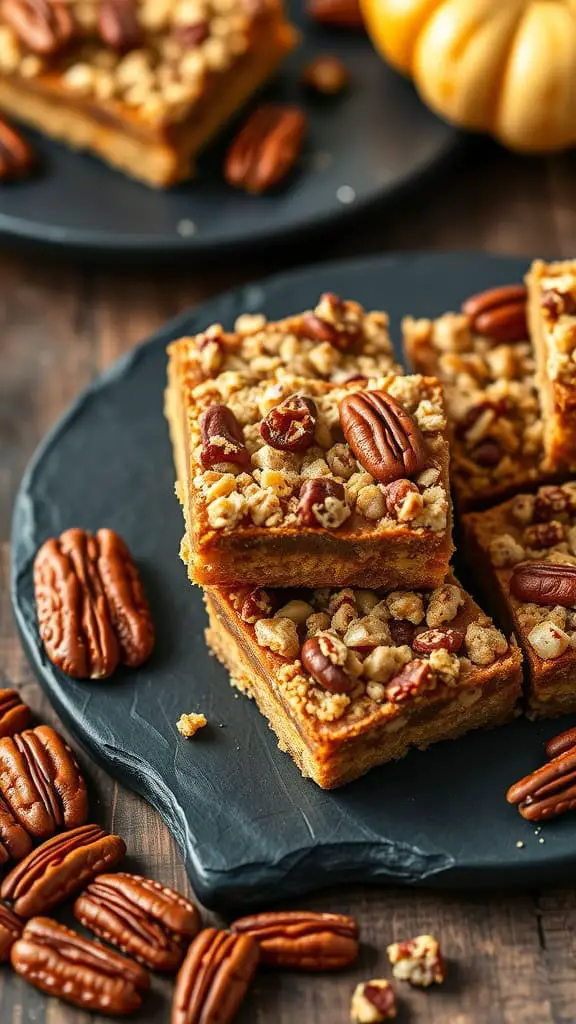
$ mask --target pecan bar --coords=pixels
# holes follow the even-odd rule
[[[403,323],[404,345],[409,363],[417,372],[437,375],[443,383],[451,438],[451,480],[458,509],[465,511],[483,507],[529,486],[546,480],[543,469],[543,426],[535,377],[535,366],[531,344],[521,327],[517,333],[525,336],[512,341],[502,338],[499,332],[502,306],[491,311],[492,320],[468,312],[448,313],[434,320],[406,318]],[[510,293],[511,289],[493,289],[481,297]]]
[[[286,20],[279,0],[65,0],[4,0],[0,6],[0,110],[76,148],[88,150],[128,174],[155,187],[167,187],[191,175],[198,151],[271,75],[298,38]]]
[[[531,714],[536,717],[550,717],[576,711],[576,481],[560,486],[541,487],[537,493],[520,495],[490,510],[464,516],[464,525],[467,554],[488,601],[492,602],[494,613],[507,629],[514,629],[525,654],[528,678],[528,701]]]
[[[182,550],[192,581],[207,585],[320,586],[324,584],[433,587],[444,581],[453,549],[448,474],[448,451],[441,388],[436,378],[388,376],[341,385],[286,375],[270,383],[231,371],[189,389],[182,381],[177,402],[183,410],[181,422],[172,421],[181,496],[188,530]],[[168,399],[169,412],[177,407]]]
[[[544,443],[547,468],[553,472],[576,471],[576,260],[546,264],[539,260],[534,262],[526,279],[529,292],[529,319],[537,365],[538,381],[540,389],[544,427]]]
[[[521,652],[494,626],[452,576],[431,592],[401,590],[389,592],[366,589],[275,590],[263,588],[206,589],[205,599],[209,615],[208,644],[228,670],[233,684],[254,698],[278,737],[279,748],[290,753],[303,775],[327,790],[345,784],[377,765],[403,756],[412,746],[423,748],[439,740],[456,737],[476,727],[497,725],[511,718],[521,690]]]

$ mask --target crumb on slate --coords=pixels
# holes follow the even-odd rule
[[[177,728],[181,735],[187,738],[192,738],[199,730],[207,725],[207,718],[202,714],[191,713],[181,715],[177,723]]]

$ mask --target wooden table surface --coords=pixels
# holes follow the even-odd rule
[[[108,364],[174,314],[234,284],[300,262],[385,249],[478,249],[546,256],[573,256],[576,249],[576,154],[547,160],[515,158],[488,144],[477,143],[438,177],[419,184],[403,200],[334,236],[303,247],[213,264],[142,270],[122,266],[106,271],[44,256],[2,253],[0,264],[0,686],[16,685],[42,721],[58,722],[34,680],[16,635],[9,602],[9,534],[12,499],[25,464],[43,434],[86,383]],[[486,892],[432,892],[404,889],[355,888],[328,892],[298,902],[298,906],[352,913],[360,920],[363,943],[361,959],[356,969],[333,977],[261,973],[237,1020],[242,1024],[337,1024],[348,1021],[350,992],[359,979],[389,974],[384,947],[391,941],[429,930],[439,936],[449,961],[448,980],[441,990],[425,993],[401,987],[401,1021],[426,1024],[547,1024],[576,1021],[576,900],[574,891]],[[158,814],[80,755],[91,784],[94,817],[126,838],[130,855],[129,866],[184,891],[188,884],[180,856]],[[86,1024],[95,1018],[36,993],[3,967],[0,973],[0,1024]],[[146,1010],[132,1018],[150,1024],[168,1024],[170,984],[156,982]]]

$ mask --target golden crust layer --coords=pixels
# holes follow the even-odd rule
[[[293,650],[285,655],[262,644],[263,640],[277,647],[269,632],[270,620],[244,622],[240,611],[246,592],[228,592],[211,588],[204,593],[211,623],[206,640],[231,674],[232,683],[254,698],[279,738],[279,747],[290,754],[304,775],[326,790],[343,785],[381,763],[404,756],[412,746],[423,748],[441,739],[453,738],[473,728],[501,724],[512,716],[521,691],[521,654],[517,647],[510,645],[459,586],[452,580],[445,586],[461,593],[463,603],[453,610],[450,626],[468,637],[461,657],[443,651],[429,656],[434,665],[430,690],[394,704],[386,698],[385,685],[367,676],[392,677],[401,665],[421,657],[405,645],[381,645],[361,657],[350,647],[347,670],[359,672],[351,695],[327,693],[307,673]],[[370,600],[368,590],[354,592],[351,604],[341,603],[332,617],[329,635],[343,646],[347,634],[335,629],[347,606],[359,618],[359,603]],[[314,597],[299,592],[296,599],[337,604],[343,592],[328,591]],[[275,620],[279,637],[285,628],[287,610],[280,609]],[[309,627],[302,622],[298,628],[301,643]],[[381,613],[387,595],[377,594]],[[484,664],[475,664],[468,655],[472,654]],[[317,620],[322,612],[313,612]]]
[[[492,611],[508,631],[514,629],[524,653],[527,670],[527,696],[531,714],[536,717],[551,717],[576,711],[576,607],[544,606],[518,600],[510,591],[510,582],[516,565],[527,562],[576,566],[576,482],[560,486],[541,487],[535,495],[520,495],[492,509],[464,516],[464,539],[468,561]]]

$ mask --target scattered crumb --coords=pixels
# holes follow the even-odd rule
[[[193,713],[189,714],[182,714],[177,723],[177,728],[181,735],[187,738],[192,738],[196,732],[207,725],[207,720],[203,714],[198,714]]]
[[[519,849],[523,849],[525,845],[523,841],[518,841],[516,844],[517,848]]]
[[[342,185],[337,189],[336,196],[339,202],[345,205],[348,205],[354,202],[356,198],[356,192],[350,185]]]
[[[540,837],[538,841],[539,841],[540,844],[544,844],[545,842],[545,841],[544,837]]]
[[[197,225],[191,219],[182,219],[178,222],[176,230],[178,234],[183,238],[192,237],[197,231]]]

